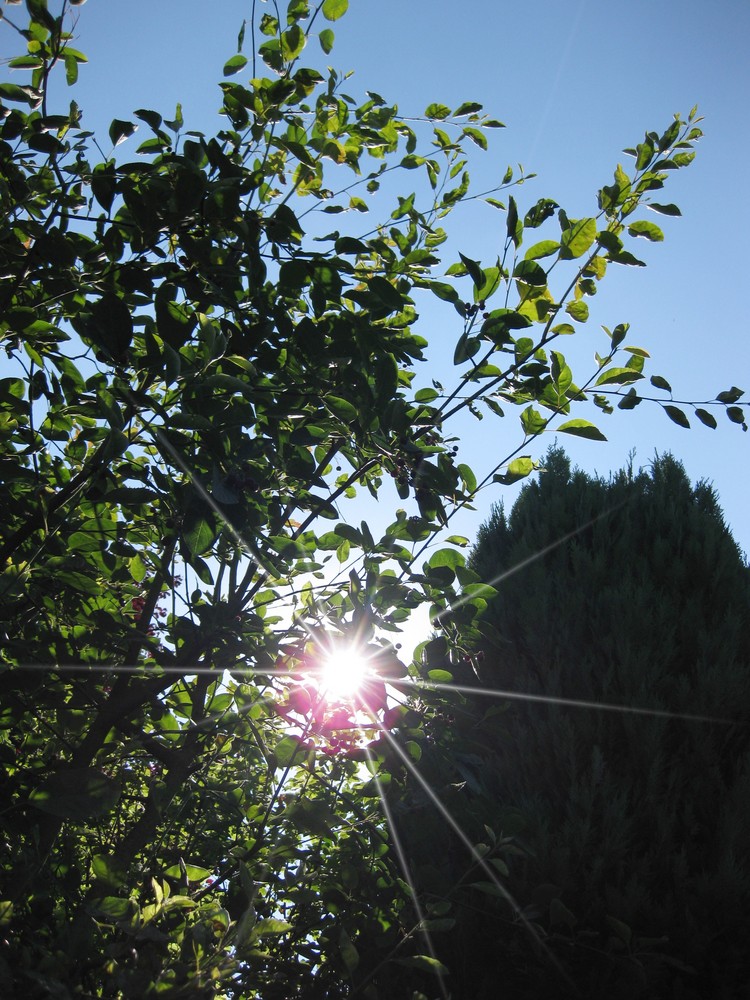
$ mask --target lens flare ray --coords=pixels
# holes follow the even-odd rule
[[[391,682],[395,688],[403,686],[412,690],[420,688],[502,699],[563,706],[569,707],[681,720],[686,721],[728,725],[748,725],[748,721],[705,715],[685,713],[662,709],[653,709],[602,702],[526,693],[502,689],[496,689],[449,683],[436,682],[407,678]]]
[[[510,568],[501,572],[488,581],[483,581],[486,586],[493,587],[509,578],[545,556],[603,519],[610,516],[625,505],[628,501],[622,501],[597,515],[585,523],[558,538],[553,542],[522,560]],[[475,595],[464,595],[457,598],[445,612],[447,614],[460,608],[473,599]],[[440,620],[441,615],[436,615],[436,621]]]
[[[476,863],[510,906],[515,914],[541,950],[566,982],[575,989],[575,986],[561,965],[524,914],[522,910],[509,891],[502,883],[495,872],[478,852],[460,825],[427,781],[419,772],[412,761],[389,732],[383,728],[379,727],[387,741],[467,850]]]
[[[405,853],[383,788],[378,775],[374,770],[374,762],[370,750],[366,746],[365,751],[369,763],[373,764],[373,778],[379,797],[384,816],[392,839],[394,848],[402,873],[410,891],[415,911],[418,921],[418,929],[424,937],[430,956],[435,962],[439,962],[426,922],[424,912],[419,901],[418,894],[409,869]],[[446,988],[442,971],[437,967],[436,972],[443,1000],[450,1000],[450,995]],[[390,954],[371,972],[370,977],[391,958]]]

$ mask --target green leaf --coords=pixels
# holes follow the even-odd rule
[[[666,379],[659,375],[655,375],[650,378],[651,385],[658,389],[662,389],[671,393],[672,392],[672,388],[670,384]]]
[[[471,468],[463,463],[458,465],[458,471],[467,492],[472,493],[476,490],[477,486],[476,476]]]
[[[334,43],[334,32],[330,29],[326,28],[321,31],[318,36],[320,45],[324,53],[329,54],[332,50]]]
[[[273,751],[276,767],[285,767],[291,764],[294,760],[300,756],[301,744],[300,740],[295,736],[290,735],[282,738],[275,746]]]
[[[42,99],[42,95],[31,87],[23,87],[18,85],[7,83],[0,83],[0,97],[8,101],[27,104],[34,107],[40,104]]]
[[[253,937],[260,937],[285,933],[292,929],[292,924],[278,918],[267,918],[258,921],[254,926],[252,931]]]
[[[738,401],[745,392],[736,386],[732,386],[729,390],[720,392],[716,397],[717,401],[727,404],[732,404]]]
[[[66,51],[64,54],[64,62],[66,74],[66,82],[68,86],[74,85],[78,79],[78,63],[79,61],[72,52]]]
[[[430,281],[428,285],[429,289],[439,298],[444,301],[455,303],[459,301],[460,297],[457,290],[451,285],[444,282],[434,281]]]
[[[705,425],[712,429],[717,429],[717,422],[714,416],[709,412],[702,408],[696,408],[695,413],[699,420]]]
[[[605,370],[597,379],[595,385],[618,384],[628,384],[643,378],[643,374],[629,368],[616,367]]]
[[[664,237],[662,230],[655,224],[647,221],[636,221],[628,226],[628,231],[631,236],[638,237],[643,237],[653,242],[659,242],[663,241]]]
[[[223,75],[226,77],[237,73],[244,69],[248,62],[248,58],[243,55],[238,53],[229,59],[225,64],[223,68]]]
[[[644,143],[636,145],[636,170],[640,171],[645,169],[654,157],[654,145],[647,137]]]
[[[746,429],[745,422],[745,415],[743,409],[737,406],[729,406],[726,411],[728,418],[733,422],[742,425],[744,429]]]
[[[465,565],[465,557],[460,553],[453,549],[447,548],[443,548],[432,554],[427,564],[430,568],[441,567],[447,567],[454,570],[459,566]]]
[[[204,881],[212,875],[212,870],[201,866],[182,862],[174,865],[164,871],[163,876],[175,879],[187,878],[189,882],[199,883]]]
[[[564,323],[553,326],[551,332],[560,335],[567,335],[567,336],[575,334],[575,328],[571,324]]]
[[[484,150],[487,150],[488,146],[487,138],[484,133],[476,128],[467,126],[463,128],[463,135],[468,137],[477,145]]]
[[[494,266],[483,269],[484,281],[475,291],[475,301],[481,301],[489,298],[497,291],[501,284],[502,276],[499,267]]]
[[[109,129],[109,136],[113,146],[116,146],[134,134],[138,127],[132,122],[116,119],[111,122]]]
[[[42,67],[44,64],[42,59],[38,56],[20,56],[10,60],[7,64],[9,69],[36,69]]]
[[[109,896],[96,901],[93,907],[95,915],[101,920],[105,921],[130,923],[138,915],[138,905],[133,899]]]
[[[534,463],[530,456],[522,456],[511,461],[508,466],[505,474],[495,476],[494,479],[504,485],[509,485],[530,475],[534,468]]]
[[[106,293],[92,306],[91,319],[86,331],[96,347],[103,348],[111,359],[119,363],[125,359],[133,338],[133,322],[131,313],[123,300],[113,293]]]
[[[507,213],[506,230],[508,238],[512,240],[517,249],[520,245],[522,241],[523,224],[519,218],[516,203],[514,198],[510,195]]]
[[[481,104],[474,102],[464,102],[454,112],[454,117],[462,117],[471,114],[476,114],[482,111],[483,107]]]
[[[449,684],[453,682],[453,674],[447,670],[439,669],[432,669],[427,672],[428,679],[436,683],[445,684]]]
[[[545,221],[552,216],[559,205],[551,199],[541,198],[526,214],[524,220],[524,225],[529,228],[537,228]]]
[[[669,404],[664,404],[663,409],[671,420],[678,425],[689,430],[690,426],[689,420],[683,411],[677,407]]]
[[[451,109],[443,104],[437,103],[432,103],[424,110],[425,117],[432,120],[443,120],[447,118],[451,115]]]
[[[566,422],[556,427],[555,430],[591,440],[606,441],[607,439],[599,429],[595,425],[588,421],[580,418],[577,418]]]
[[[547,282],[547,274],[543,267],[534,260],[528,259],[524,259],[515,266],[513,273],[513,277],[519,281],[528,285],[542,287],[546,286]]]
[[[597,239],[597,229],[596,218],[585,218],[580,220],[569,220],[569,226],[562,230],[560,255],[560,259],[577,259],[587,252]]]
[[[128,567],[131,575],[135,582],[141,583],[145,577],[146,573],[146,568],[138,553],[129,560]]]
[[[565,310],[576,322],[586,322],[589,315],[589,309],[587,303],[581,300],[572,301],[567,304]]]
[[[529,261],[543,258],[558,252],[560,248],[560,243],[552,240],[544,240],[535,244],[526,251],[525,259]]]
[[[356,407],[351,403],[340,397],[327,394],[324,398],[325,405],[338,418],[346,423],[351,423],[357,420],[358,412]]]
[[[646,266],[644,262],[637,258],[629,252],[624,250],[616,253],[609,253],[609,259],[615,263],[625,266],[637,266],[641,267]]]
[[[162,116],[156,112],[148,109],[139,109],[134,112],[135,116],[144,121],[151,127],[154,132],[159,132],[162,122]]]
[[[544,431],[546,428],[548,421],[539,411],[529,405],[522,413],[520,417],[524,433],[529,436],[534,436]]]
[[[335,21],[342,17],[346,13],[349,4],[347,0],[325,0],[322,7],[322,13],[326,20]]]
[[[653,211],[663,215],[676,217],[677,216],[681,216],[681,210],[674,204],[660,204],[651,202],[646,205],[646,207]]]
[[[97,164],[94,168],[91,177],[91,189],[97,201],[106,212],[110,211],[116,192],[117,181],[113,161],[103,164]]]
[[[489,316],[483,323],[481,329],[481,335],[492,339],[496,337],[506,335],[509,330],[525,329],[532,325],[531,319],[515,310],[501,308],[491,312]]]
[[[294,24],[281,34],[281,49],[283,57],[286,61],[291,61],[297,58],[304,48],[306,43],[306,37],[304,32],[298,24]]]
[[[217,535],[217,531],[213,515],[191,514],[186,520],[183,530],[182,539],[192,555],[201,555],[210,549]]]
[[[406,304],[400,292],[396,289],[392,283],[382,276],[374,276],[368,280],[368,287],[388,310],[390,312],[401,312],[404,308]]]
[[[485,285],[485,276],[483,271],[479,262],[471,259],[459,252],[459,256],[467,271],[472,279],[476,289],[479,290]]]

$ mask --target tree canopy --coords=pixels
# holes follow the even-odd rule
[[[485,200],[506,219],[496,260],[486,264],[447,249],[446,219],[470,194],[469,155],[499,123],[474,102],[430,106],[412,119],[375,92],[353,99],[339,74],[314,67],[330,51],[348,0],[294,1],[243,26],[218,88],[225,127],[208,135],[173,114],[141,107],[97,137],[86,130],[85,110],[66,96],[87,57],[76,48],[71,17],[81,2],[28,0],[4,7],[0,29],[18,44],[9,82],[0,82],[0,342],[7,359],[0,383],[0,560],[3,782],[0,988],[8,995],[312,997],[421,995],[423,988],[449,995],[431,936],[451,931],[444,900],[419,894],[389,822],[388,787],[395,791],[422,754],[430,699],[410,703],[412,686],[451,676],[401,662],[393,643],[415,607],[426,603],[453,650],[493,592],[464,561],[465,539],[444,534],[453,514],[490,484],[516,482],[534,470],[533,444],[547,428],[596,440],[603,434],[579,409],[591,403],[605,415],[649,399],[672,420],[716,422],[706,405],[675,403],[663,376],[645,377],[648,351],[628,343],[626,322],[605,330],[595,360],[575,377],[559,346],[587,322],[587,303],[613,265],[637,266],[636,241],[663,238],[644,210],[668,217],[680,212],[659,194],[671,172],[689,165],[700,131],[696,109],[637,142],[585,218],[573,217],[549,198],[523,206],[513,193],[522,178],[509,169]],[[464,412],[516,415],[515,431],[482,471],[462,463],[452,421]],[[431,345],[416,329],[423,296],[441,299],[455,341],[454,372],[417,376]],[[366,660],[367,680],[354,696],[327,694],[322,667],[330,654],[354,646]],[[358,494],[365,492],[393,511],[382,534],[359,518]],[[732,386],[711,404],[744,427],[742,391]]]
[[[485,809],[486,822],[498,825],[509,805],[520,813],[528,855],[513,870],[516,895],[540,900],[548,887],[543,913],[565,942],[561,952],[585,995],[735,996],[744,988],[750,863],[746,841],[750,763],[750,570],[725,525],[715,493],[706,482],[692,487],[680,463],[670,456],[657,457],[647,470],[625,469],[606,480],[572,469],[563,451],[550,449],[538,482],[525,485],[509,516],[499,505],[480,533],[469,564],[498,590],[483,616],[482,658],[475,658],[478,685],[506,692],[511,700],[500,715],[489,713],[479,725],[492,763],[489,781],[499,807]]]

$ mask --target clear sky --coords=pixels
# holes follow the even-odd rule
[[[706,120],[696,162],[670,179],[664,200],[679,203],[684,218],[676,220],[653,216],[665,230],[665,243],[636,247],[649,266],[644,269],[611,267],[579,338],[597,348],[596,324],[632,323],[628,341],[648,348],[654,360],[650,372],[668,376],[679,399],[706,399],[733,384],[750,391],[750,345],[746,319],[743,240],[750,227],[750,203],[745,194],[750,148],[744,113],[750,93],[750,64],[746,52],[750,29],[750,5],[744,0],[719,0],[712,4],[690,0],[632,0],[628,5],[579,0],[539,0],[534,4],[505,4],[496,0],[350,0],[350,12],[334,26],[337,44],[328,58],[313,44],[302,58],[311,64],[355,71],[347,90],[355,96],[374,89],[407,114],[420,114],[431,100],[455,107],[461,100],[476,100],[508,126],[495,135],[488,154],[479,154],[470,171],[479,191],[497,181],[510,162],[539,175],[515,194],[525,208],[543,195],[555,198],[573,218],[594,214],[596,190],[610,179],[623,147],[636,144],[646,129],[663,131],[676,111],[685,115],[696,102]],[[236,51],[236,36],[244,18],[250,18],[253,0],[90,0],[78,9],[77,44],[89,57],[74,96],[85,112],[84,126],[104,130],[113,117],[128,119],[136,107],[154,108],[169,117],[180,100],[188,128],[214,129],[223,61]],[[561,440],[579,466],[604,474],[623,465],[634,448],[637,463],[646,463],[656,451],[670,450],[684,462],[690,476],[713,481],[738,543],[750,553],[750,519],[746,497],[750,479],[750,437],[721,416],[717,432],[695,423],[691,432],[675,427],[659,409],[644,403],[635,411],[600,419],[608,444]],[[488,264],[495,261],[505,220],[494,209],[473,205],[449,219],[453,247]],[[518,423],[513,415],[503,423],[473,422],[461,429],[470,465],[517,439]],[[424,334],[452,347],[458,335],[455,313],[436,304],[424,314]],[[501,492],[485,494],[477,512],[456,526],[470,536]],[[10,55],[8,31],[0,32],[0,56]]]

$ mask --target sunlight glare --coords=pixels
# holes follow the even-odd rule
[[[321,666],[321,685],[326,697],[330,699],[338,699],[343,700],[352,699],[366,678],[367,671],[365,658],[354,646],[337,649],[326,656]]]

